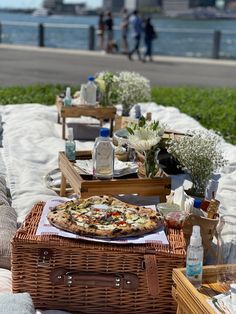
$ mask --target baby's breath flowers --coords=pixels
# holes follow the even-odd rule
[[[130,146],[136,150],[144,155],[145,159],[144,164],[146,177],[154,177],[159,169],[157,161],[157,155],[159,151],[158,145],[162,138],[164,131],[164,127],[160,126],[158,121],[148,121],[142,116],[138,124],[132,123],[127,127],[128,133],[129,131],[128,139]]]
[[[109,71],[105,71],[97,74],[95,80],[99,87],[100,93],[100,99],[99,101],[101,105],[106,106],[121,103],[123,106],[123,112],[128,113],[132,106],[139,102],[143,102],[151,100],[151,91],[150,82],[148,79],[136,72],[122,71],[115,74]]]
[[[197,130],[199,131],[192,131],[186,132],[190,135],[183,136],[177,140],[170,140],[167,145],[167,149],[169,153],[177,159],[183,170],[184,170],[190,175],[193,185],[191,191],[196,194],[204,195],[207,184],[213,173],[218,170],[222,167],[226,165],[227,161],[226,161],[220,148],[221,137],[212,131],[203,131]]]
[[[151,98],[151,91],[150,82],[148,79],[136,72],[123,71],[119,73],[118,78],[118,97],[119,103],[123,104],[123,109],[127,112],[130,110],[133,105],[139,102],[145,102],[150,100]]]

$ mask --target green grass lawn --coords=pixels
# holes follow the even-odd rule
[[[152,89],[152,100],[160,105],[167,106],[173,106],[177,108],[182,112],[187,114],[200,122],[205,127],[209,129],[213,129],[221,133],[224,138],[229,142],[236,144],[236,90],[228,88],[197,88],[187,87],[183,88],[177,87],[156,87]],[[55,102],[55,96],[61,93],[65,88],[65,86],[59,85],[33,85],[35,86],[0,88],[0,104],[39,103],[49,105],[53,105]],[[79,87],[72,87],[73,93]]]

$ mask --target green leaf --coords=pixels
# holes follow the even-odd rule
[[[129,127],[126,127],[127,131],[132,135],[134,134],[133,129]]]

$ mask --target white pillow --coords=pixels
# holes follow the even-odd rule
[[[12,286],[11,273],[12,272],[7,269],[0,268],[0,293],[8,293],[12,291]]]
[[[11,259],[10,248],[10,242],[15,233],[17,229],[17,215],[14,209],[9,204],[7,199],[7,195],[5,178],[2,176],[0,176],[0,267],[9,269],[11,268],[11,264],[10,257]]]

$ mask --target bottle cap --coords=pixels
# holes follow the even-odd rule
[[[66,89],[66,95],[65,93],[66,97],[71,98],[71,89],[72,88],[68,87]]]
[[[73,141],[74,138],[73,133],[73,128],[68,128],[68,139],[69,141]]]
[[[88,79],[88,81],[94,81],[94,77],[93,76],[89,76]]]
[[[202,203],[202,200],[200,199],[194,199],[194,206],[193,204],[194,208],[200,208]]]
[[[200,232],[200,226],[198,225],[194,225],[192,230],[192,234],[190,240],[190,245],[199,247],[200,246],[202,245],[202,240]]]
[[[101,128],[100,131],[100,136],[103,137],[108,137],[110,132],[108,128]]]

